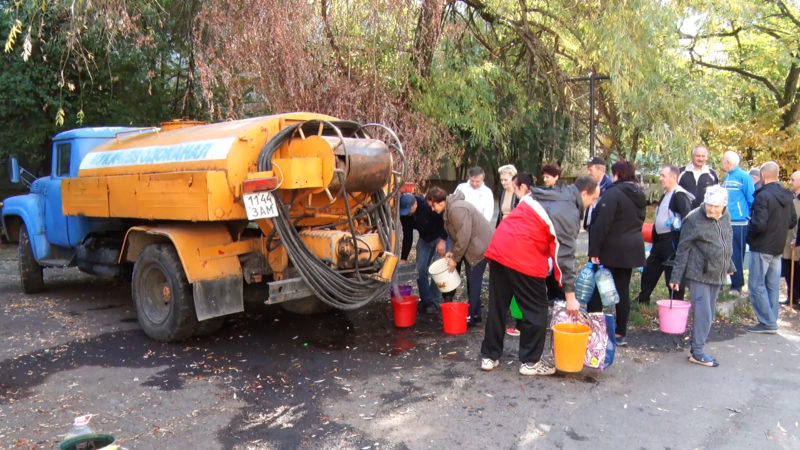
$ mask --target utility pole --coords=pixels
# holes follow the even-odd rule
[[[570,78],[566,81],[573,82],[589,82],[590,98],[590,131],[589,144],[590,157],[594,157],[595,141],[595,120],[594,116],[595,106],[594,108],[595,90],[596,82],[610,79],[609,75],[602,75],[594,74],[590,72],[588,76],[582,77]]]

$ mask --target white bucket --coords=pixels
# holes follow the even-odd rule
[[[441,258],[431,264],[428,271],[441,293],[449,292],[454,290],[461,284],[461,279],[458,271],[448,272],[448,258]]]

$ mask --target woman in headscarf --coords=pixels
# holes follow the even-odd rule
[[[728,194],[726,189],[718,185],[707,187],[703,203],[687,215],[683,222],[670,283],[671,289],[676,290],[683,284],[687,284],[690,292],[694,317],[691,338],[690,362],[709,367],[715,367],[719,365],[717,360],[705,353],[705,344],[713,323],[716,300],[722,286],[726,281],[726,275],[733,274],[735,267],[732,260],[733,248],[733,237],[730,216],[727,210]]]

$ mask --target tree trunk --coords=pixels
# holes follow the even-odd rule
[[[441,32],[445,6],[445,0],[423,0],[420,11],[414,39],[414,45],[412,53],[412,59],[418,75],[423,78],[429,75],[435,48],[438,44]]]

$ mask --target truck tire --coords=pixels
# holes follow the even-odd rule
[[[26,225],[22,224],[19,231],[18,248],[18,257],[19,271],[22,288],[25,293],[36,293],[44,290],[43,273],[43,268],[35,259],[28,232]]]
[[[135,262],[132,278],[132,295],[139,323],[144,332],[152,339],[163,342],[174,342],[184,340],[192,336],[198,327],[191,286],[188,282],[175,248],[169,244],[151,244],[144,249]]]

